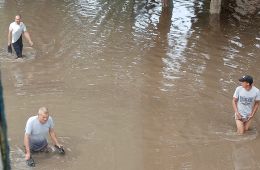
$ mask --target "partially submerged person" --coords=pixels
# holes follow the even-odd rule
[[[259,106],[260,96],[260,94],[259,89],[254,86],[253,85],[253,80],[252,76],[248,75],[246,75],[242,77],[238,80],[241,82],[241,86],[237,87],[234,93],[232,102],[233,108],[235,112],[235,119],[237,128],[237,132],[238,134],[242,134],[249,129],[252,119],[257,111]]]
[[[49,112],[47,108],[45,107],[41,107],[38,112],[38,115],[30,117],[26,123],[24,139],[25,152],[25,157],[26,161],[31,160],[31,153],[33,152],[37,152],[48,151],[48,143],[47,139],[48,133],[54,145],[58,150],[60,153],[64,152],[62,145],[58,142],[56,135],[54,131],[54,125],[53,120],[51,116],[49,116]]]
[[[8,52],[12,52],[12,50],[11,43],[16,53],[18,59],[22,57],[23,45],[22,35],[26,36],[25,37],[28,41],[31,46],[33,45],[33,42],[31,40],[30,35],[26,28],[25,24],[22,22],[21,21],[21,15],[16,15],[15,17],[15,21],[11,23],[9,27],[8,38]]]

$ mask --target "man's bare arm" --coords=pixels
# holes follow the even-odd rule
[[[233,98],[232,103],[233,109],[238,119],[241,119],[241,116],[239,112],[238,111],[237,105],[238,99],[234,97]]]
[[[12,30],[9,30],[8,33],[8,47],[11,43],[12,33]]]
[[[61,146],[58,142],[56,135],[53,128],[50,128],[49,133],[52,141],[54,145],[56,145],[60,147]]]
[[[26,134],[24,136],[24,142],[25,150],[26,154],[25,152],[26,156],[25,154],[25,159],[28,160],[30,159],[30,149],[29,140],[29,136],[30,135]]]
[[[28,31],[25,31],[24,34],[25,37],[28,41],[31,46],[33,46],[33,41],[32,43],[30,35]]]

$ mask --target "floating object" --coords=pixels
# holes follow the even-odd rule
[[[56,145],[55,144],[55,148],[58,150],[59,154],[65,154],[65,151],[63,147],[61,145],[60,147]]]
[[[30,159],[26,161],[27,165],[31,167],[35,167],[35,163],[33,159],[30,157]]]
[[[12,53],[12,49],[11,45],[8,45],[8,53]]]

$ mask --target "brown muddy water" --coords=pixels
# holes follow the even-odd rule
[[[55,130],[66,150],[67,155],[63,156],[52,153],[35,155],[36,169],[45,170],[191,170],[227,170],[260,169],[260,138],[258,134],[260,130],[260,112],[256,114],[251,130],[243,136],[236,135],[231,101],[234,90],[239,84],[237,80],[242,74],[251,74],[255,79],[255,85],[260,88],[260,45],[259,16],[245,25],[238,24],[227,16],[218,23],[209,16],[209,2],[201,0],[173,0],[174,7],[172,13],[162,10],[159,4],[151,9],[145,7],[145,0],[115,0],[108,1],[100,0],[34,0],[0,0],[0,51],[1,71],[10,146],[12,167],[16,170],[29,169],[24,163],[23,144],[24,127],[28,117],[35,114],[40,106],[48,106],[55,123]],[[25,41],[24,59],[16,59],[6,52],[8,26],[19,12],[35,44],[32,49]]]

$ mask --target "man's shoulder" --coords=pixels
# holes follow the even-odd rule
[[[37,116],[32,116],[28,118],[28,122],[31,122],[37,120]]]
[[[258,96],[260,95],[260,91],[257,87],[253,86],[252,89],[252,93]]]
[[[12,22],[11,24],[10,22],[10,27],[18,26],[23,27],[25,27],[25,24],[22,22],[20,22],[19,26],[16,22]]]
[[[22,22],[20,22],[21,27],[22,26],[24,26],[26,25]]]
[[[244,90],[243,89],[243,87],[242,86],[238,86],[236,89],[236,91]]]
[[[260,91],[259,90],[257,87],[253,86],[252,89],[256,91]]]
[[[15,22],[11,22],[13,23],[10,23],[10,27],[11,27],[15,26]]]
[[[48,123],[53,123],[53,120],[51,116],[49,116],[48,121]]]

